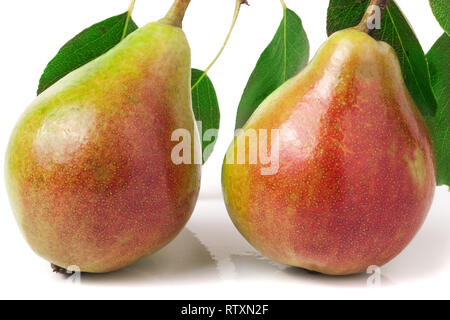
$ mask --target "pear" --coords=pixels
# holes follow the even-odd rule
[[[126,266],[145,256],[150,255],[170,242],[183,228],[192,214],[199,193],[201,168],[198,164],[175,165],[171,158],[172,145],[171,132],[182,128],[198,139],[198,135],[191,104],[191,67],[190,48],[180,25],[189,1],[177,0],[167,16],[158,22],[151,23],[134,32],[109,52],[69,74],[37,97],[19,121],[11,137],[6,157],[6,170],[7,188],[17,221],[27,241],[35,252],[59,268],[95,273],[110,272]],[[200,153],[199,143],[193,143],[192,153]]]
[[[433,148],[423,119],[404,82],[398,59],[393,49],[385,42],[378,42],[365,33],[353,28],[337,32],[332,35],[305,69],[278,89],[261,104],[235,139],[228,151],[223,168],[223,189],[226,206],[235,225],[246,239],[257,249],[268,257],[281,263],[331,275],[345,275],[365,272],[369,266],[382,266],[396,256],[408,245],[424,222],[433,199],[435,187],[435,166]],[[261,160],[251,163],[248,158],[267,144],[271,146],[278,164],[270,166],[276,169],[271,174],[267,163]],[[244,162],[235,159],[240,154],[247,156]],[[257,133],[259,140],[251,144],[252,139]]]

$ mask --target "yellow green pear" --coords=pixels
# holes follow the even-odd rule
[[[423,119],[404,82],[398,59],[394,51],[387,43],[379,42],[360,30],[353,28],[337,32],[330,37],[307,67],[268,97],[254,113],[231,145],[224,162],[222,175],[224,198],[230,217],[243,236],[257,249],[270,258],[284,264],[332,275],[345,275],[365,272],[369,266],[382,266],[398,255],[410,242],[423,224],[431,205],[435,189],[435,163],[432,143]],[[267,145],[274,145],[276,164],[262,163],[261,158],[253,165],[249,160],[252,154],[260,155],[265,136],[270,137]],[[260,140],[252,145],[247,142],[257,134]],[[245,163],[238,163],[238,154],[246,155]],[[270,173],[268,167],[277,169]],[[261,130],[265,130],[266,135],[261,135]]]
[[[6,157],[6,176],[8,192],[17,221],[27,241],[36,253],[60,268],[78,267],[83,272],[100,273],[114,271],[153,253],[167,244],[180,232],[192,214],[199,193],[201,166],[196,164],[175,165],[171,158],[172,147],[171,134],[178,129],[186,129],[194,138],[198,135],[191,106],[191,65],[190,48],[180,25],[190,0],[177,0],[168,14],[164,19],[140,28],[107,53],[66,76],[41,94],[29,107],[18,123],[11,137]],[[199,153],[199,144],[193,142],[193,153]]]

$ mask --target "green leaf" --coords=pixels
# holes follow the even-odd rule
[[[444,30],[449,36],[450,34],[450,1],[448,0],[429,0],[433,13],[440,24]]]
[[[427,123],[433,140],[436,155],[437,173],[437,185],[450,185],[450,63],[450,38],[447,34],[443,34],[434,45],[427,55],[430,70],[433,89],[438,101],[438,109],[435,117],[426,117]]]
[[[217,141],[217,135],[220,124],[220,111],[217,96],[212,82],[206,75],[195,87],[192,91],[192,102],[194,114],[197,122],[201,122],[201,126],[199,126],[199,131],[202,142],[203,163],[205,163],[210,156]],[[192,86],[198,82],[204,72],[196,69],[192,69]]]
[[[330,0],[327,15],[327,32],[328,36],[330,36],[337,31],[356,26],[361,21],[368,6],[370,0],[354,0],[350,1],[344,0]]]
[[[273,92],[289,79],[295,75],[305,67],[309,59],[309,42],[301,20],[296,13],[288,9],[285,9],[283,19],[272,41],[262,54],[249,80],[239,104],[236,122],[236,128],[242,128],[247,121],[260,104]]]
[[[107,52],[121,41],[127,18],[128,12],[112,17],[96,24],[84,30],[63,46],[55,57],[49,63],[40,79],[37,94],[41,93],[66,75]],[[138,28],[131,18],[127,28],[126,35],[130,34]]]
[[[406,84],[412,96],[423,115],[434,115],[437,108],[437,103],[432,89],[430,75],[424,52],[414,32],[395,1],[390,0],[382,19],[382,26],[381,30],[375,30],[373,35],[375,39],[387,42],[394,48],[398,56]],[[328,10],[327,28],[328,36],[340,30],[356,26],[362,18],[369,4],[370,0],[331,0]]]

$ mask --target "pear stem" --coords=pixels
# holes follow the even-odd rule
[[[371,0],[367,10],[366,11],[360,23],[356,28],[357,29],[370,35],[372,35],[374,31],[374,28],[370,28],[368,24],[369,20],[373,18],[374,10],[374,6],[379,7],[381,16],[383,14],[388,4],[389,0]]]
[[[132,14],[133,13],[136,0],[131,0],[131,2],[128,9],[127,19],[126,20],[123,32],[121,39],[121,41],[124,40],[127,34],[128,27]]]
[[[169,11],[164,18],[160,20],[160,22],[166,24],[181,28],[182,27],[182,23],[187,9],[191,1],[192,0],[175,0],[174,4],[172,6]]]
[[[235,10],[232,22],[230,29],[222,46],[219,52],[212,62],[210,64],[204,71],[202,75],[198,80],[192,87],[193,91],[205,77],[220,57],[226,47],[236,24],[240,11],[242,5],[244,4],[249,5],[247,0],[236,0],[236,3]]]

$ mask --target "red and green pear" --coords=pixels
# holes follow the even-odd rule
[[[77,266],[82,272],[101,273],[117,270],[159,250],[176,237],[191,216],[199,193],[201,166],[196,164],[175,165],[171,158],[173,143],[171,139],[172,132],[181,128],[198,138],[197,130],[191,106],[191,65],[190,48],[181,27],[181,21],[189,1],[178,0],[166,18],[137,30],[107,53],[66,76],[37,97],[21,118],[12,135],[6,157],[6,170],[7,188],[17,221],[27,241],[36,253],[62,269]],[[199,153],[198,143],[193,143],[194,152]]]
[[[226,205],[232,220],[244,237],[257,249],[268,257],[281,263],[331,275],[345,275],[365,272],[369,266],[382,266],[398,255],[412,240],[424,222],[432,202],[435,189],[435,163],[432,143],[423,119],[404,82],[398,59],[393,49],[385,42],[378,42],[365,33],[355,29],[348,29],[334,34],[321,48],[309,66],[270,95],[255,112],[230,147],[223,168],[223,189]],[[239,164],[235,157],[240,151],[248,156],[252,153],[248,139],[253,133],[267,130],[269,136],[272,129],[278,130],[278,152],[278,170],[273,174],[262,174],[268,165],[261,162]]]

